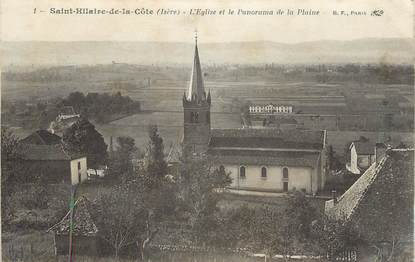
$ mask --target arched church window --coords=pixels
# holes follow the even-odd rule
[[[241,179],[245,179],[246,178],[245,167],[243,166],[242,165],[239,169],[239,176]]]
[[[267,168],[266,167],[262,167],[261,170],[261,176],[262,178],[266,178],[267,176]]]
[[[283,179],[287,179],[288,181],[289,176],[288,169],[289,168],[285,167],[283,169]]]
[[[210,120],[210,112],[208,112],[210,111],[206,112],[206,120],[209,124]]]

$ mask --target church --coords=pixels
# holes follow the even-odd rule
[[[210,92],[206,94],[196,37],[193,63],[190,82],[188,89],[183,96],[184,127],[183,134],[183,153],[188,156],[204,155],[218,168],[230,174],[232,180],[231,189],[261,192],[287,192],[295,190],[301,190],[309,194],[315,194],[324,188],[326,168],[326,132],[301,129],[292,129],[286,130],[269,127],[258,127],[231,129],[212,129],[210,111],[212,98]]]

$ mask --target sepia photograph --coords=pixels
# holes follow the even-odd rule
[[[0,0],[1,106],[1,261],[90,262],[286,262],[412,262],[414,258],[414,64],[415,53],[413,0],[358,0],[230,1],[149,0],[24,1]]]

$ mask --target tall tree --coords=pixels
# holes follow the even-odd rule
[[[165,177],[168,172],[168,167],[164,157],[164,149],[163,140],[158,131],[158,127],[154,125],[150,126],[148,131],[149,139],[147,150],[145,157],[144,174],[150,187],[157,187]]]
[[[121,180],[119,179],[125,180],[132,179],[134,174],[134,169],[132,161],[134,155],[138,150],[136,146],[135,147],[135,142],[133,138],[129,137],[117,137],[116,142],[117,140],[117,146],[115,150],[110,157],[109,166],[109,173],[108,177],[112,180],[114,179]]]
[[[94,125],[89,122],[86,118],[82,117],[70,127],[66,129],[63,135],[63,142],[66,149],[73,153],[77,153],[87,155],[87,161],[89,167],[96,168],[102,164],[106,163],[108,156],[107,150],[107,146],[101,134],[96,130]]]

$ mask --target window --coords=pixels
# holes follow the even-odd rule
[[[193,122],[198,123],[199,121],[199,113],[197,112],[193,114],[195,114],[195,121]]]
[[[225,169],[223,165],[220,165],[219,170],[220,173],[224,173],[225,171]]]
[[[261,176],[262,178],[266,178],[267,176],[267,171],[266,167],[262,167],[261,170]]]
[[[78,162],[78,170],[81,170],[81,162]]]
[[[208,124],[210,121],[210,112],[208,112],[210,111],[206,112],[206,120]]]
[[[241,166],[239,170],[239,175],[241,179],[245,179],[246,177],[245,171],[245,167],[243,166]]]
[[[284,179],[288,180],[289,176],[288,172],[288,168],[284,167],[283,170],[283,179]]]
[[[194,121],[194,113],[192,112],[190,112],[190,123],[193,123]]]

